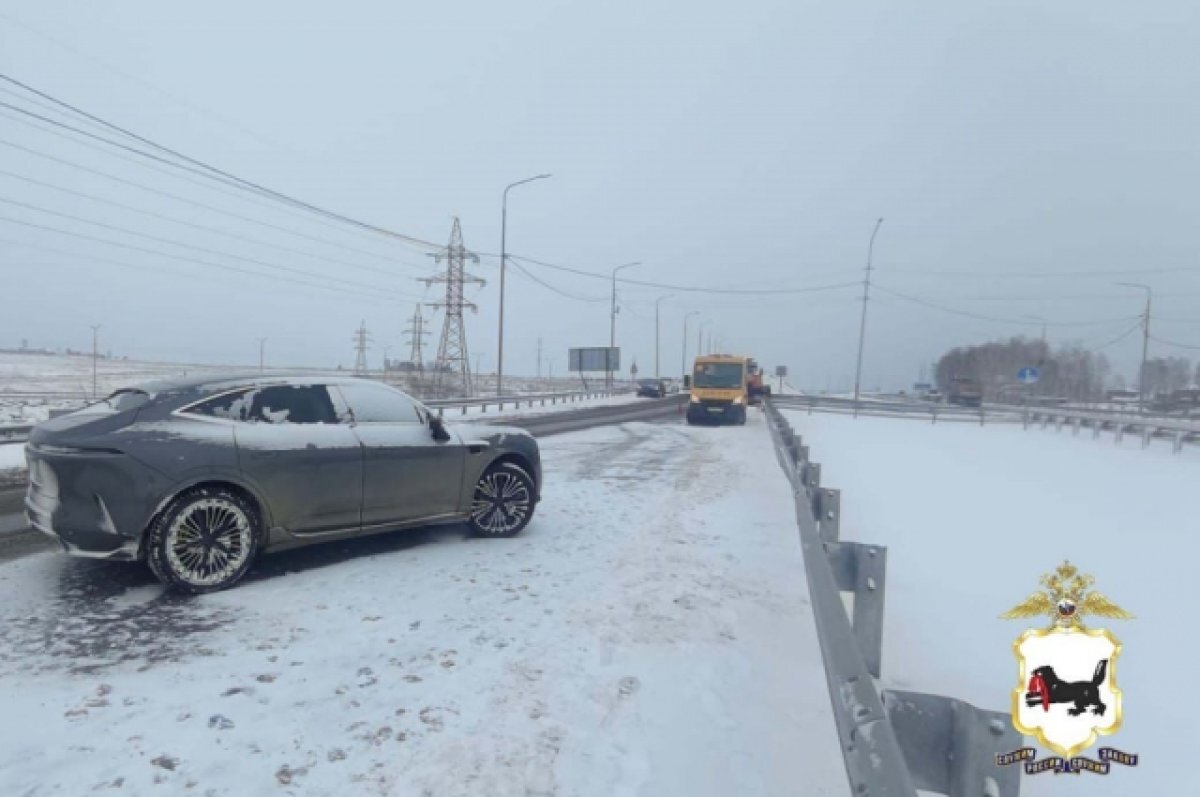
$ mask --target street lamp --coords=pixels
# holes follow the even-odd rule
[[[703,321],[698,325],[697,334],[697,356],[701,356],[703,352],[703,329],[712,322],[708,321]]]
[[[691,316],[700,314],[700,311],[690,311],[684,315],[683,330],[683,335],[681,357],[681,376],[688,374],[689,372],[686,365],[686,351],[688,332],[687,334],[688,320]]]
[[[537,180],[549,178],[551,174],[540,174],[510,184],[504,189],[502,199],[502,231],[500,277],[499,316],[498,349],[497,382],[497,395],[502,395],[503,361],[504,323],[505,280],[506,268],[506,236],[507,202],[508,192],[514,187]]]
[[[870,283],[872,268],[872,259],[874,242],[879,229],[884,219],[880,217],[877,221],[870,238],[867,261],[866,273],[864,283],[863,304],[860,323],[860,334],[857,358],[854,392],[854,406],[857,413],[860,392],[862,359],[863,353]]]
[[[660,303],[665,299],[670,298],[674,295],[664,295],[655,300],[655,373],[657,379],[661,379],[659,348],[660,339],[659,314],[659,309]]]
[[[1138,288],[1146,291],[1146,304],[1143,319],[1143,326],[1144,332],[1142,357],[1139,378],[1139,397],[1138,408],[1139,414],[1144,414],[1146,390],[1148,346],[1151,314],[1152,290],[1150,286],[1144,284],[1121,282],[1116,285],[1124,287]]]
[[[611,310],[610,315],[610,350],[607,358],[606,367],[606,388],[612,389],[613,374],[611,358],[612,356],[612,351],[615,347],[615,323],[617,311],[616,298],[616,278],[619,271],[626,268],[634,266],[641,265],[641,261],[635,261],[618,266],[613,269],[612,276]]]

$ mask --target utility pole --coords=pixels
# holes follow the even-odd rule
[[[872,271],[872,259],[874,242],[879,229],[884,220],[881,216],[877,221],[870,238],[865,276],[864,280],[863,303],[860,324],[860,330],[854,388],[854,405],[856,414],[860,395],[862,360],[864,344],[870,283]]]
[[[442,394],[446,379],[455,379],[459,384],[450,386],[450,390],[461,390],[460,396],[472,396],[473,390],[463,313],[464,309],[477,310],[476,305],[464,298],[464,286],[468,283],[484,284],[484,280],[465,272],[465,262],[469,259],[478,263],[479,257],[465,249],[459,218],[455,217],[453,224],[450,240],[446,248],[433,256],[437,262],[446,261],[448,270],[443,274],[421,280],[427,284],[446,283],[446,297],[444,301],[430,304],[434,308],[445,307],[445,318],[436,361],[436,382],[438,395]]]
[[[264,337],[259,337],[257,340],[259,344],[259,352],[260,356],[259,369],[260,373],[264,373],[265,363],[265,343],[267,339]]]
[[[683,325],[683,335],[681,351],[681,377],[689,373],[686,363],[686,352],[688,333],[688,320],[691,316],[699,314],[699,311],[692,311],[685,314]]]
[[[496,394],[502,396],[503,364],[505,284],[506,264],[507,255],[506,250],[507,204],[508,192],[514,187],[537,180],[549,178],[551,174],[540,174],[510,184],[504,189],[502,197],[502,232],[500,268],[499,319],[498,343],[497,386]]]
[[[354,334],[352,339],[355,344],[356,354],[356,358],[354,370],[355,375],[362,376],[367,375],[367,369],[366,352],[369,347],[369,333],[365,326],[365,320],[360,323],[360,327]]]
[[[616,348],[615,337],[615,323],[618,310],[616,300],[616,283],[617,273],[622,269],[642,264],[638,261],[621,265],[614,268],[612,274],[611,308],[610,317],[610,350],[606,365],[606,389],[612,389],[613,383],[612,350]]]
[[[671,298],[672,295],[664,295],[655,300],[655,377],[661,380],[660,359],[660,304],[664,299]]]
[[[1143,346],[1139,379],[1139,393],[1138,410],[1139,414],[1144,414],[1145,409],[1146,393],[1148,350],[1148,345],[1150,334],[1152,291],[1150,286],[1138,283],[1116,283],[1120,286],[1138,288],[1146,291],[1146,303],[1143,318]]]
[[[704,327],[711,323],[707,321],[703,321],[698,325],[697,334],[697,356],[704,355],[703,334]]]
[[[542,338],[539,337],[537,344],[537,355],[536,378],[540,380],[541,376],[542,352]]]
[[[93,332],[93,372],[92,389],[93,399],[98,397],[97,379],[98,365],[98,332],[102,325],[100,324],[90,325]]]

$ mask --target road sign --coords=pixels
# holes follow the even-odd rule
[[[787,376],[787,365],[777,365],[775,368],[775,375],[778,377],[783,377]]]
[[[1034,367],[1026,367],[1019,370],[1017,376],[1017,380],[1025,384],[1032,384],[1037,382],[1040,377],[1040,370]]]
[[[568,357],[569,371],[576,372],[603,372],[607,371],[618,372],[620,363],[619,348],[599,347],[592,348],[570,348]]]

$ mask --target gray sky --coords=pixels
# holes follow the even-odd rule
[[[501,191],[510,182],[545,171],[555,177],[513,190],[509,208],[509,251],[598,273],[638,259],[625,277],[674,285],[717,288],[794,289],[860,281],[872,224],[884,216],[874,255],[882,289],[871,302],[864,380],[867,386],[904,386],[948,347],[1011,334],[1041,334],[1032,314],[1050,319],[1049,338],[1099,347],[1133,328],[1143,294],[1112,285],[1121,280],[1148,282],[1155,289],[1156,337],[1200,347],[1200,275],[1195,230],[1200,183],[1200,9],[1192,2],[932,2],[920,4],[775,2],[577,3],[213,2],[188,6],[143,0],[104,4],[9,2],[0,7],[0,71],[157,141],[309,202],[428,241],[444,242],[459,215],[469,249],[498,253]],[[0,202],[0,216],[259,272],[252,277],[0,220],[0,342],[88,348],[91,323],[102,323],[105,345],[130,357],[251,363],[263,335],[272,364],[352,364],[351,332],[364,319],[375,340],[370,362],[406,353],[401,332],[417,301],[438,298],[414,278],[433,273],[426,250],[186,181],[47,132],[0,107],[0,139],[294,232],[238,220],[0,145],[0,170],[241,236],[221,236],[0,175],[0,198],[287,268],[332,276],[352,294],[294,284],[294,275]],[[861,289],[741,297],[622,285],[618,341],[644,374],[654,369],[654,299],[662,294],[662,371],[679,372],[683,312],[698,310],[725,347],[789,366],[797,385],[845,387],[853,373]],[[561,375],[568,346],[607,344],[609,283],[529,265],[530,273],[573,298],[552,292],[509,268],[505,371],[533,373],[538,338]],[[487,371],[495,368],[499,263],[486,255],[472,270],[489,283],[468,293],[480,307],[468,321],[469,342]],[[1131,375],[1141,340],[1135,331],[1104,351]],[[61,118],[1,91],[0,101]],[[1190,354],[1152,341],[1152,354]]]

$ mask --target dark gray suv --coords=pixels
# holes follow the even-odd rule
[[[541,468],[537,442],[525,430],[468,424],[448,426],[416,400],[389,386],[356,377],[233,377],[154,383],[118,391],[102,402],[36,426],[26,448],[30,478],[25,507],[32,526],[58,539],[66,551],[80,556],[145,561],[162,582],[194,594],[221,589],[238,582],[260,552],[414,526],[466,521],[479,536],[504,537],[516,534],[529,522],[540,496]]]

